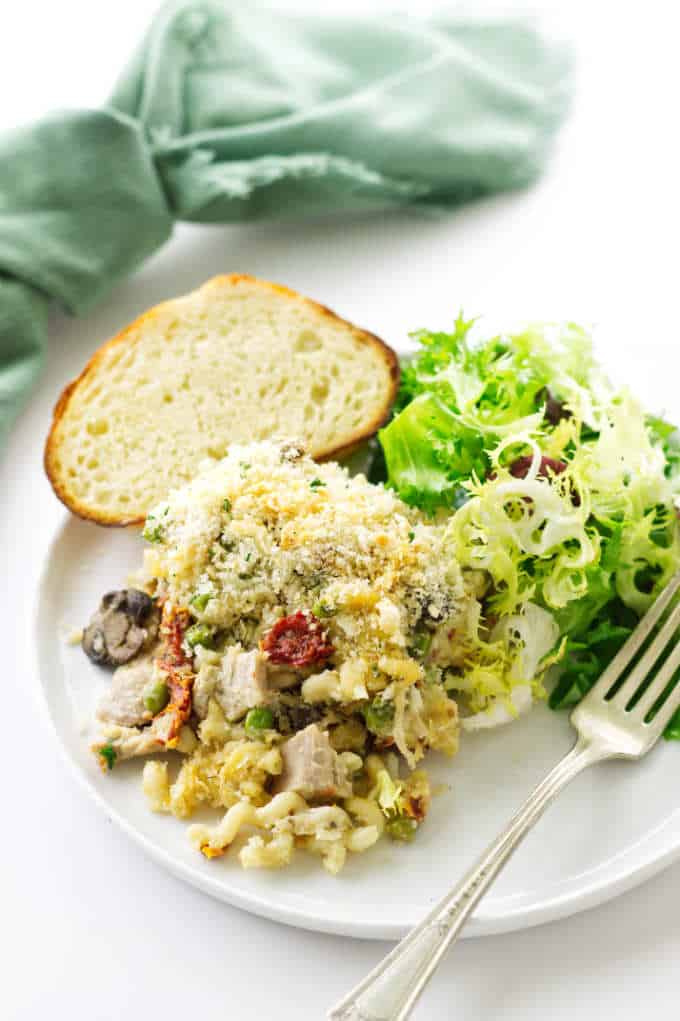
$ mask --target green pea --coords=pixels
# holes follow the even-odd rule
[[[392,702],[384,700],[377,696],[372,702],[363,709],[363,713],[368,730],[379,736],[383,736],[391,733],[391,725],[394,718],[395,708]]]
[[[259,707],[249,710],[245,720],[245,725],[246,731],[256,732],[274,728],[274,717],[272,711],[266,707]]]
[[[215,634],[214,629],[204,624],[197,623],[188,629],[185,636],[188,644],[192,648],[197,645],[201,645],[209,649],[214,641]]]
[[[386,829],[391,839],[402,842],[410,842],[414,839],[418,825],[415,820],[405,816],[401,816],[388,821],[386,825]]]
[[[110,744],[102,746],[99,750],[99,755],[106,765],[109,771],[113,770],[117,755],[115,748]]]
[[[190,600],[190,605],[198,610],[199,612],[204,610],[212,597],[212,593],[208,592],[204,592],[200,593],[196,593]]]
[[[327,618],[333,616],[336,611],[331,605],[322,600],[318,600],[312,607],[312,613],[319,618]]]
[[[163,710],[169,701],[170,695],[168,687],[165,682],[160,681],[147,684],[143,691],[143,697],[145,708],[155,716]]]

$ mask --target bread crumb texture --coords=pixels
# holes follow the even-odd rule
[[[58,406],[46,454],[46,467],[59,496],[77,512],[116,524],[140,519],[169,489],[190,480],[203,460],[223,457],[230,444],[286,435],[298,436],[313,456],[324,456],[374,431],[385,417],[394,394],[398,372],[393,353],[376,339],[293,292],[246,277],[221,277],[186,297],[157,306],[101,349]]]
[[[409,686],[423,679],[422,665],[409,654],[413,637],[424,616],[435,626],[452,623],[466,611],[470,601],[457,564],[444,550],[444,530],[401,502],[390,490],[370,484],[362,475],[352,477],[337,463],[316,464],[295,442],[266,442],[232,446],[226,458],[200,473],[189,485],[175,491],[149,514],[144,534],[152,543],[145,553],[147,571],[174,605],[187,608],[204,623],[226,634],[226,644],[240,643],[250,649],[279,618],[300,611],[312,613],[323,621],[335,651],[335,668],[310,679],[303,693],[307,700],[349,702],[367,697],[395,682]]]

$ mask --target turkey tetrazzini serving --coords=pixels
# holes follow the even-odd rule
[[[397,840],[411,840],[429,809],[430,793],[426,772],[416,767],[428,749],[455,754],[459,724],[455,684],[480,643],[483,584],[479,572],[462,572],[447,547],[445,527],[401,502],[394,493],[332,463],[318,465],[293,441],[232,446],[224,460],[211,465],[149,514],[143,535],[150,544],[137,587],[106,595],[82,639],[85,650],[95,661],[118,663],[110,688],[97,709],[102,732],[93,747],[106,771],[122,760],[173,749],[181,754],[180,764],[151,758],[144,766],[143,784],[151,809],[184,818],[206,804],[225,813],[214,825],[191,825],[189,838],[207,858],[221,856],[235,842],[244,867],[276,867],[289,863],[296,847],[320,854],[328,870],[338,872],[349,853],[364,851],[386,834]],[[548,652],[556,637],[549,631],[544,651]]]

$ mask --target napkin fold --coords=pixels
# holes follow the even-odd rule
[[[0,440],[40,370],[46,342],[48,305],[51,298],[76,314],[86,309],[170,237],[175,220],[210,223],[387,209],[410,204],[446,208],[497,191],[527,186],[540,172],[569,101],[570,58],[564,46],[547,43],[530,21],[514,18],[489,21],[440,14],[427,19],[283,15],[256,6],[208,0],[162,6],[104,109],[60,112],[0,137]]]

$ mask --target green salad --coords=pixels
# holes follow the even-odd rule
[[[453,558],[483,579],[480,619],[470,625],[470,654],[463,668],[443,681],[454,694],[468,698],[467,712],[486,726],[520,712],[528,699],[545,696],[542,682],[548,666],[556,666],[557,680],[548,698],[554,709],[572,706],[588,691],[680,563],[680,551],[675,504],[680,491],[680,433],[664,419],[647,414],[628,390],[614,387],[594,360],[589,333],[575,324],[532,326],[518,333],[477,340],[473,322],[459,317],[451,333],[418,331],[419,352],[404,366],[402,384],[393,419],[380,433],[387,482],[404,501],[434,516],[448,515],[447,540]],[[679,713],[667,728],[667,737],[680,739]]]

